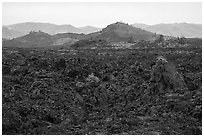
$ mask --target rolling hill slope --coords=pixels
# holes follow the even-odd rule
[[[101,31],[97,33],[88,34],[89,38],[91,37],[93,39],[98,39],[105,40],[109,42],[117,42],[124,41],[128,42],[129,41],[146,40],[154,40],[156,35],[154,33],[143,30],[139,28],[136,28],[130,25],[119,22],[117,22],[109,25]]]
[[[63,37],[52,35],[49,34],[41,31],[35,32],[36,31],[31,31],[30,33],[24,36],[20,37],[10,40],[4,40],[2,44],[3,47],[23,47],[27,48],[44,47],[57,46],[67,43],[69,46],[79,40],[76,39],[67,37]]]
[[[27,22],[28,23],[23,23],[15,24],[11,25],[3,26],[3,28],[8,29],[6,30],[10,32],[3,31],[3,38],[14,38],[28,34],[31,31],[39,31],[39,30],[49,34],[66,33],[82,33],[86,34],[94,32],[101,30],[100,28],[92,27],[93,26],[80,27],[78,28],[71,25],[59,25],[47,23],[43,23]],[[20,35],[13,32],[14,31],[19,32],[20,34]]]
[[[65,33],[59,33],[55,35],[51,35],[45,32],[39,31],[32,31],[28,34],[24,36],[20,37],[14,39],[9,41],[9,40],[3,42],[3,46],[8,47],[46,47],[60,45],[69,45],[73,44],[78,41],[82,41],[77,43],[84,46],[83,43],[86,44],[90,44],[90,43],[95,45],[100,44],[116,42],[131,42],[141,40],[148,40],[150,41],[155,39],[156,38],[156,34],[143,30],[139,28],[136,28],[130,25],[118,22],[117,22],[109,25],[105,28],[100,31],[88,34]],[[95,41],[94,43],[90,42],[88,41]]]

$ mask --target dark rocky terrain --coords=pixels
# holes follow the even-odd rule
[[[169,41],[159,41],[155,43],[144,41],[134,43],[127,49],[120,46],[125,44],[118,43],[117,48],[109,45],[102,41],[98,42],[97,46],[106,45],[105,48],[94,48],[96,44],[91,43],[78,44],[79,47],[86,45],[91,45],[84,48],[67,48],[56,49],[34,48],[3,47],[2,52],[2,135],[39,135],[43,134],[50,135],[80,134],[97,135],[110,135],[114,134],[123,135],[202,135],[202,49],[199,41],[185,41],[184,45],[182,40]]]

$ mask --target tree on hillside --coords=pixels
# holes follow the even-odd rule
[[[185,44],[185,37],[181,37],[180,39],[178,36],[178,43],[181,44]]]
[[[161,42],[164,40],[164,36],[162,34],[160,35],[159,36],[156,40],[156,42],[160,43]]]
[[[134,36],[131,36],[128,41],[128,43],[133,43],[134,42],[133,37]]]

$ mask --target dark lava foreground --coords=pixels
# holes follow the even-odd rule
[[[161,49],[158,53],[158,49],[116,50],[72,50],[68,51],[46,50],[10,48],[4,48],[2,55],[2,133],[5,135],[24,135],[35,134],[39,135],[44,134],[48,135],[53,134],[57,135],[66,134],[88,134],[97,135],[101,134],[106,135],[118,134],[129,135],[198,135],[202,134],[202,53],[201,48],[187,49],[183,48],[177,49]]]

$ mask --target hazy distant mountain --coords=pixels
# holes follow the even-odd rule
[[[40,30],[46,33],[52,34],[63,33],[71,32],[72,33],[82,33],[86,34],[94,32],[101,30],[100,28],[96,28],[91,26],[89,26],[78,28],[71,25],[58,25],[47,23],[40,23],[29,22],[25,23],[21,23],[12,25],[4,26],[5,27],[6,27],[13,30],[14,31],[20,32],[22,35],[21,34],[20,36],[28,34],[31,31],[38,31]],[[14,37],[18,37],[19,35],[15,35],[16,33],[12,34],[14,33],[10,32],[10,35],[7,35],[3,33],[3,38],[5,38],[4,36],[8,36],[13,38]]]
[[[2,27],[2,38],[7,38],[8,39],[17,37],[25,35],[23,33],[15,30],[6,28],[7,27]]]
[[[132,26],[143,29],[148,27],[151,26],[146,24],[140,23],[136,23],[132,24]]]
[[[172,24],[158,24],[145,27],[144,26],[146,25],[139,27],[149,31],[159,34],[168,35],[168,36],[181,37],[192,38],[197,37],[201,38],[202,36],[202,25],[200,24],[181,23],[176,23]],[[133,26],[138,27],[140,26],[138,24],[138,26],[133,24]]]
[[[87,26],[83,27],[78,28],[85,34],[87,34],[99,31],[101,30],[101,28],[97,28],[92,26]]]

